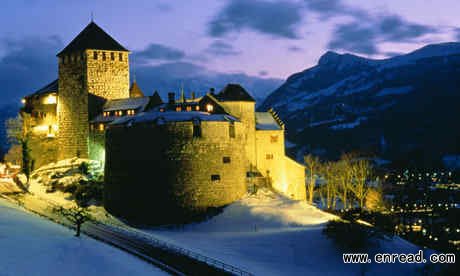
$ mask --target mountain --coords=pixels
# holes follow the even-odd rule
[[[292,75],[281,86],[268,96],[259,109],[264,111],[272,106],[286,124],[289,140],[298,145],[293,150],[301,157],[304,153],[309,152],[335,159],[342,152],[356,151],[367,152],[382,158],[390,160],[395,164],[433,167],[441,165],[443,158],[460,155],[460,128],[458,122],[460,115],[460,43],[443,43],[429,45],[408,54],[381,60],[368,59],[350,54],[340,54],[329,51],[320,58],[316,66]]]

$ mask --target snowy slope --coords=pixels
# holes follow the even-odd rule
[[[342,261],[342,255],[332,242],[322,235],[322,230],[326,222],[335,217],[303,202],[297,202],[286,199],[267,191],[263,191],[255,196],[249,196],[229,206],[219,215],[205,222],[176,229],[153,229],[143,230],[157,237],[236,266],[259,275],[359,275],[362,269],[361,265],[345,265]],[[371,275],[385,275],[391,271],[392,275],[411,275],[420,268],[413,265],[372,265],[364,267]],[[411,244],[401,239],[396,238],[382,243],[380,249],[384,252],[417,252],[417,248]]]
[[[120,250],[86,237],[75,238],[72,231],[66,228],[17,209],[0,198],[0,275],[4,276],[39,275],[55,276],[93,275],[168,275],[149,264]]]

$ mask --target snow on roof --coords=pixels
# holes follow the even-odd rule
[[[127,117],[123,117],[118,119],[111,123],[111,125],[120,125],[130,123],[139,123],[157,121],[155,120],[160,119],[165,122],[169,122],[192,121],[197,119],[200,121],[228,121],[233,122],[238,121],[236,118],[229,115],[223,114],[212,114],[204,112],[194,111],[185,112],[167,111],[164,112],[152,111],[141,113],[135,116]]]
[[[256,120],[256,129],[259,130],[281,130],[282,128],[278,123],[270,112],[255,112]]]
[[[109,111],[128,110],[132,109],[135,110],[140,109],[144,110],[147,105],[148,105],[149,101],[149,97],[140,97],[138,98],[130,98],[122,99],[108,100],[105,104],[103,108],[104,111]]]

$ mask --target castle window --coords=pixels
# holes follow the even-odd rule
[[[186,111],[191,111],[192,109],[192,107],[190,106],[186,106]]]
[[[273,143],[277,143],[278,141],[278,136],[277,135],[274,135],[270,136],[270,142]]]
[[[115,111],[115,116],[122,116],[123,115],[123,111]]]
[[[195,111],[199,111],[200,109],[201,108],[197,105],[195,109],[197,110]]]
[[[223,163],[231,163],[231,158],[227,156],[224,156],[223,159]]]
[[[197,138],[202,136],[202,132],[201,125],[200,121],[197,119],[193,119],[193,137]]]
[[[177,112],[180,112],[182,110],[181,106],[177,106],[176,109]]]
[[[123,61],[123,54],[121,53],[119,53],[119,61]]]
[[[111,56],[111,60],[114,61],[115,59],[115,53],[111,52],[110,54]]]
[[[102,60],[105,61],[106,59],[106,52],[102,52]]]
[[[235,129],[235,125],[233,121],[229,123],[229,137],[231,138],[235,138],[236,136]]]
[[[93,53],[93,59],[96,60],[98,59],[98,54],[95,50]]]
[[[102,123],[98,125],[98,130],[100,131],[104,131],[105,128],[104,123],[103,125]]]
[[[103,116],[106,117],[107,117],[111,114],[110,113],[109,111],[105,111],[104,113],[103,111]]]
[[[269,153],[271,154],[266,154],[266,160],[272,160],[273,158],[273,154]]]
[[[127,110],[127,115],[131,116],[135,114],[135,111],[133,110]]]
[[[220,181],[220,175],[216,174],[212,174],[214,175],[211,175],[211,181]]]
[[[211,113],[213,110],[213,105],[211,104],[207,104],[206,107],[207,112]]]
[[[160,112],[164,112],[166,110],[164,108],[160,108]]]

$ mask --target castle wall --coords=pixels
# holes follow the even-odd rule
[[[94,160],[100,161],[102,165],[103,164],[105,163],[105,131],[97,129],[91,129],[89,135],[89,159]]]
[[[235,122],[236,138],[229,138],[229,122],[215,122],[201,121],[202,137],[193,137],[193,127],[192,122],[179,122],[156,126],[154,124],[138,125],[131,127],[112,127],[107,130],[106,144],[105,191],[105,208],[115,214],[134,220],[153,223],[166,223],[179,222],[189,215],[213,207],[223,206],[241,198],[246,192],[245,178],[246,174],[244,150],[241,146],[243,142],[243,133],[241,123]]]
[[[255,125],[255,102],[239,101],[226,101],[224,102],[219,102],[230,114],[240,119],[244,126],[244,133],[245,137],[243,139],[246,141],[244,145],[246,155],[248,160],[247,165],[248,170],[250,169],[250,165],[256,166],[256,148]]]
[[[129,98],[129,65],[128,52],[111,51],[103,50],[86,50],[87,62],[86,60],[87,66],[86,75],[88,92],[100,97],[107,99],[112,99]],[[95,59],[94,51],[97,53],[97,59]]]
[[[58,141],[59,149],[58,160],[75,157],[88,158],[88,96],[86,82],[86,56],[81,54],[73,54],[59,58],[59,87],[57,111],[58,117]]]
[[[306,200],[305,167],[293,160],[286,156],[284,158],[284,167],[286,174],[286,180],[289,185],[287,187],[284,192],[286,196],[296,200]]]

